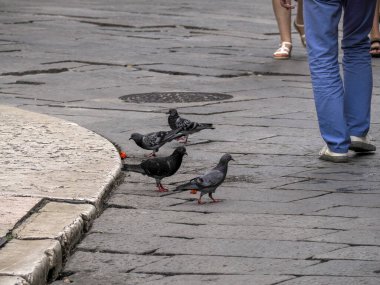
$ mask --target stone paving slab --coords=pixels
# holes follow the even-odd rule
[[[9,275],[22,277],[30,284],[42,284],[57,277],[62,267],[63,258],[81,238],[84,232],[88,230],[100,207],[105,194],[120,172],[120,158],[117,150],[108,140],[74,123],[0,104],[0,145],[2,152],[1,160],[4,166],[0,171],[0,201],[3,206],[0,211],[1,219],[0,244],[5,244],[0,250],[0,276]],[[75,202],[79,204],[71,204],[66,202]],[[55,199],[61,202],[50,201]]]
[[[323,276],[307,276],[291,279],[280,284],[285,285],[306,285],[304,284],[313,285],[332,285],[330,284],[339,285],[374,285],[379,284],[380,278],[368,277],[343,277]]]
[[[185,274],[205,274],[209,273],[214,274],[232,274],[245,275],[243,274],[254,275],[257,273],[262,274],[271,274],[275,272],[280,275],[285,274],[285,275],[292,271],[299,271],[306,267],[316,264],[316,262],[307,260],[272,259],[260,258],[219,257],[214,255],[212,264],[209,261],[209,257],[204,256],[178,255],[176,256],[170,257],[154,263],[136,268],[133,272],[138,273],[158,273],[178,275]]]
[[[189,154],[177,174],[163,181],[171,189],[215,165],[223,152],[232,152],[235,160],[230,166],[226,181],[214,195],[223,202],[199,206],[189,193],[156,193],[154,180],[137,174],[127,174],[124,181],[105,205],[105,211],[94,224],[55,284],[171,284],[330,284],[378,284],[377,233],[379,229],[378,196],[378,154],[363,156],[350,153],[351,162],[346,165],[332,165],[317,159],[317,154],[323,143],[319,133],[305,51],[294,29],[292,59],[287,61],[273,61],[272,54],[278,43],[278,29],[271,5],[268,1],[190,0],[185,3],[171,0],[148,1],[94,0],[90,2],[76,1],[4,0],[0,25],[4,26],[0,39],[0,102],[72,121],[112,140],[128,153],[127,163],[140,163],[146,152],[128,140],[131,133],[164,130],[168,129],[166,111],[175,107],[186,117],[196,121],[213,123],[216,129],[192,135],[186,147]],[[91,187],[82,177],[100,178],[96,171],[108,156],[94,155],[99,151],[87,140],[81,155],[71,149],[74,135],[62,139],[66,144],[74,162],[85,159],[81,177],[75,179],[73,170],[65,167],[67,157],[46,145],[37,150],[49,150],[53,156],[49,177],[54,172],[66,173],[58,177],[59,186],[66,180],[68,188],[49,189],[50,181],[40,175],[41,165],[33,165],[26,159],[24,149],[15,147],[15,151],[24,161],[24,167],[18,168],[9,163],[9,171],[36,171],[31,182],[42,181],[41,192],[53,194],[53,201],[66,202],[71,199],[65,193],[74,193],[76,184],[91,188],[90,192],[80,189],[75,201],[96,203],[97,187]],[[183,91],[224,93],[234,96],[230,100],[205,102],[189,102],[127,103],[120,100],[120,96],[150,92],[179,92]],[[376,141],[380,141],[379,82],[375,79],[371,133]],[[178,144],[174,142],[160,148],[159,156],[169,155]],[[30,187],[24,196],[41,198],[34,188]],[[380,63],[374,59],[374,78],[378,77]],[[49,224],[53,232],[62,228]],[[13,176],[0,173],[8,180]],[[37,212],[42,218],[46,212]]]
[[[375,246],[354,246],[356,247],[351,247],[340,249],[323,254],[318,254],[313,257],[317,259],[330,260],[335,259],[355,260],[380,261],[380,248]]]
[[[13,228],[17,222],[27,215],[31,209],[37,205],[40,201],[42,200],[38,198],[20,197],[4,196],[0,196],[0,202],[1,206],[0,211],[0,240],[6,236]]]
[[[24,279],[20,277],[10,276],[0,276],[0,284],[5,285],[29,285],[29,283]]]
[[[9,242],[1,249],[0,260],[0,276],[4,275],[21,276],[32,285],[44,284],[47,280],[47,276],[53,279],[57,277],[62,267],[62,254],[61,247],[58,241],[52,240],[18,240],[14,239]]]
[[[179,275],[177,276],[172,276],[165,278],[161,280],[156,280],[144,283],[144,284],[149,285],[175,285],[179,284],[184,285],[195,285],[208,284],[212,285],[223,284],[228,284],[241,285],[252,284],[269,285],[278,283],[293,278],[290,276],[276,276],[245,275],[205,275],[207,276],[199,275],[193,275],[189,276]]]
[[[120,160],[116,149],[107,141],[96,134],[73,123],[43,115],[1,105],[0,110],[1,125],[0,144],[4,159],[7,163],[7,168],[1,169],[0,184],[2,194],[13,195],[26,195],[34,197],[44,197],[87,201],[97,204],[108,183],[115,178],[120,167]]]
[[[27,219],[17,228],[12,233],[13,236],[19,239],[55,239],[59,241],[65,252],[69,252],[71,247],[77,243],[81,239],[83,232],[89,229],[90,226],[96,215],[96,210],[94,206],[89,204],[74,204],[50,202]]]

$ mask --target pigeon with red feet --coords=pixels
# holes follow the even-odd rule
[[[187,155],[186,148],[182,146],[181,147],[177,147],[171,155],[167,157],[160,157],[144,160],[141,164],[135,165],[124,164],[122,168],[123,171],[128,171],[140,173],[147,176],[155,179],[158,190],[158,192],[166,192],[169,190],[163,186],[161,182],[162,179],[173,175],[177,172],[181,165],[184,155]]]
[[[150,154],[145,156],[152,157],[156,156],[155,152],[158,152],[160,147],[161,147],[168,142],[172,141],[172,140],[180,137],[183,136],[180,132],[181,130],[182,129],[178,128],[177,129],[169,131],[162,131],[154,132],[143,135],[144,134],[134,133],[132,134],[129,140],[133,140],[140,147],[147,150],[151,150],[154,151]]]
[[[189,120],[179,116],[179,115],[176,109],[171,109],[165,114],[169,114],[168,119],[168,123],[171,129],[174,130],[179,128],[185,139],[180,142],[182,142],[186,143],[189,135],[190,135],[205,129],[215,129],[211,123],[203,123],[193,122]]]
[[[213,202],[218,202],[219,200],[214,199],[212,195],[215,191],[224,181],[227,174],[229,161],[234,160],[230,154],[224,154],[220,159],[219,163],[212,169],[201,176],[194,178],[188,182],[184,184],[177,186],[174,191],[196,190],[200,192],[200,196],[198,200],[198,204],[204,204],[201,200],[202,196],[206,194],[211,198]]]

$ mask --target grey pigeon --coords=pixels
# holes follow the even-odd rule
[[[176,109],[171,109],[166,113],[169,114],[168,121],[169,125],[172,130],[180,128],[181,129],[181,133],[183,134],[185,138],[184,143],[186,143],[189,135],[200,131],[206,129],[214,129],[213,125],[209,123],[201,123],[193,122],[187,119],[180,117]]]
[[[129,140],[134,140],[137,145],[142,148],[148,150],[153,150],[153,151],[149,156],[149,157],[153,156],[153,157],[157,155],[155,153],[159,151],[159,148],[163,146],[164,144],[182,136],[184,136],[178,132],[182,131],[178,127],[177,129],[169,131],[162,131],[154,132],[143,135],[144,134],[134,133],[132,134]]]
[[[169,190],[160,183],[163,178],[171,176],[177,172],[181,165],[184,155],[187,155],[186,148],[182,146],[181,147],[177,147],[171,155],[167,157],[161,157],[144,160],[141,164],[137,165],[132,165],[124,164],[121,170],[135,172],[143,174],[153,178],[156,180],[156,185],[158,188],[158,192],[166,192]]]
[[[230,154],[224,154],[221,158],[217,166],[212,169],[201,176],[194,178],[188,182],[177,187],[174,191],[196,190],[200,192],[200,196],[198,200],[198,204],[202,204],[201,197],[207,193],[214,203],[219,201],[213,198],[212,193],[214,193],[218,186],[222,184],[226,176],[228,168],[228,163],[230,160],[234,160]]]

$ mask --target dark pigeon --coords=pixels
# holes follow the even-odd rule
[[[155,153],[158,152],[160,147],[161,147],[168,142],[173,141],[171,140],[184,136],[180,133],[181,129],[177,128],[177,129],[169,131],[161,131],[149,133],[145,135],[137,133],[133,133],[130,138],[130,139],[134,140],[137,145],[144,149],[149,150],[153,150],[153,151],[149,156],[149,157],[154,156],[156,156]]]
[[[176,109],[170,109],[168,113],[166,114],[169,114],[168,121],[169,125],[172,130],[180,128],[182,134],[184,135],[185,139],[183,142],[186,143],[189,135],[200,131],[206,129],[214,129],[213,125],[209,123],[201,123],[193,122],[187,119],[180,117]]]
[[[228,161],[234,160],[230,154],[224,154],[221,158],[219,162],[216,167],[209,171],[204,174],[204,175],[194,178],[188,182],[177,187],[174,191],[196,190],[200,192],[200,196],[198,200],[198,204],[202,204],[201,199],[203,195],[208,194],[210,198],[211,198],[213,202],[218,202],[218,200],[215,200],[212,195],[215,191],[223,182],[226,176],[228,169]]]
[[[152,158],[144,161],[138,165],[132,165],[124,164],[122,168],[123,171],[128,171],[140,173],[146,175],[155,179],[158,188],[158,192],[166,192],[169,190],[160,183],[163,178],[171,176],[177,172],[181,165],[184,155],[187,155],[186,148],[184,147],[177,147],[171,155],[167,157]]]

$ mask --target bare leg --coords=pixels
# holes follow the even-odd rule
[[[296,23],[300,25],[304,25],[303,14],[303,0],[298,0],[297,4],[297,8]]]
[[[372,29],[370,33],[371,45],[371,49],[370,51],[371,55],[376,56],[380,56],[380,42],[376,42],[375,40],[380,40],[379,21],[379,4],[380,0],[377,0],[375,13],[374,16]]]
[[[304,26],[303,11],[303,0],[298,0],[297,9],[297,13],[296,18],[294,22],[294,26],[297,31],[300,35],[303,46],[306,47],[306,42]]]
[[[292,42],[291,37],[291,13],[290,9],[286,9],[281,6],[280,4],[280,0],[272,0],[273,9],[277,22],[280,34],[280,38],[281,42]]]

